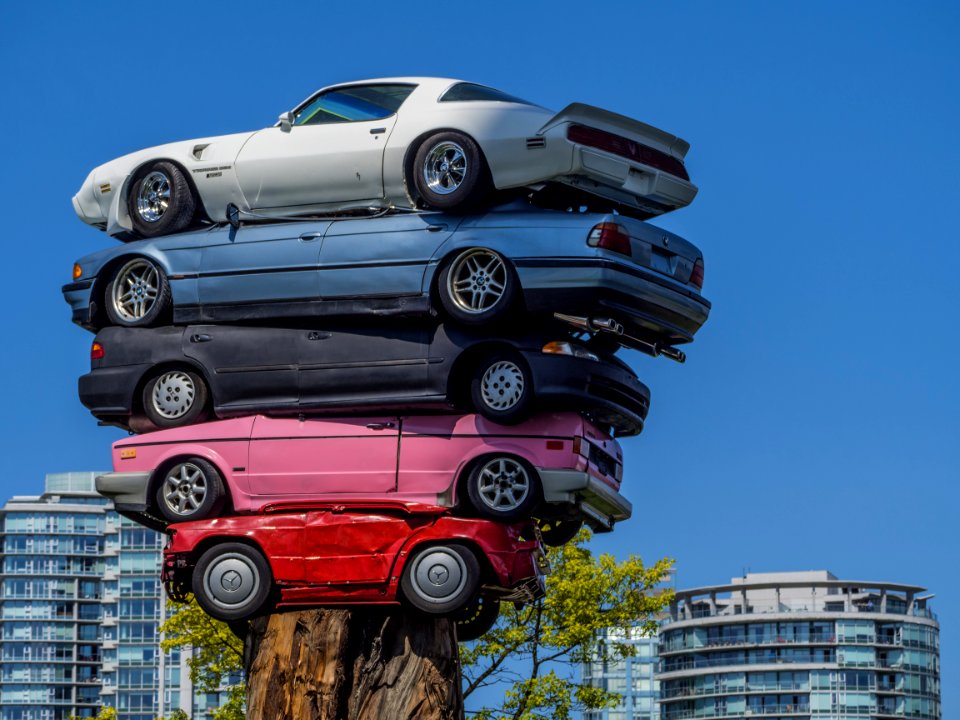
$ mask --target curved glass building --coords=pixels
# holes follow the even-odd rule
[[[661,720],[754,718],[827,720],[857,718],[881,720],[899,718],[940,719],[939,626],[921,587],[889,583],[840,580],[826,571],[798,573],[749,574],[726,585],[679,591],[659,634]]]

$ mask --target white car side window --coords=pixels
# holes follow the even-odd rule
[[[333,89],[317,95],[296,112],[294,125],[308,125],[377,120],[385,118],[395,114],[404,101],[414,89],[414,85],[389,84],[391,85],[366,85]]]

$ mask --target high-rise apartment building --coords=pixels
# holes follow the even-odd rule
[[[900,718],[940,720],[939,625],[922,587],[889,583],[840,580],[827,571],[795,573],[748,574],[725,585],[680,591],[660,632],[660,703],[662,720],[763,718],[770,720],[857,718],[880,720]]]
[[[607,628],[599,642],[633,645],[635,654],[631,657],[605,662],[595,660],[581,666],[582,681],[622,695],[622,700],[616,707],[584,713],[584,720],[659,720],[660,711],[658,699],[659,683],[655,676],[658,664],[658,636],[644,636],[638,629]]]
[[[158,578],[163,536],[118,516],[94,488],[95,472],[47,474],[44,494],[34,497],[13,497],[0,511],[2,562],[0,573],[0,720],[65,720],[71,716],[92,717],[103,704],[115,707],[123,720],[154,720],[180,707],[197,720],[219,699],[194,692],[186,665],[179,652],[162,653],[157,628],[166,613],[165,597]]]

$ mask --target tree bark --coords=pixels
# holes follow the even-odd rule
[[[245,646],[247,685],[247,717],[272,720],[463,720],[463,703],[455,626],[451,620],[407,614],[397,608],[364,608],[352,610],[336,609],[315,609],[278,613],[252,620]]]

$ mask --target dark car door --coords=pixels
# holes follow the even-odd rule
[[[373,402],[388,404],[393,400],[423,397],[426,393],[428,362],[425,346],[426,330],[418,325],[402,323],[384,323],[373,327],[355,327],[348,329],[311,330],[307,329],[297,331],[299,366],[300,408],[307,409],[328,406],[364,405]]]
[[[210,380],[215,408],[226,412],[259,409],[296,410],[299,396],[297,369],[297,333],[288,329],[235,326],[196,325],[187,327],[182,340],[183,353],[203,365]]]
[[[426,267],[438,248],[453,232],[458,219],[436,214],[399,214],[381,218],[339,220],[333,223],[326,232],[320,254],[319,293],[325,299],[372,297],[417,296],[423,292],[423,280]]]

